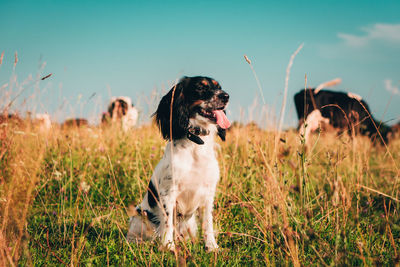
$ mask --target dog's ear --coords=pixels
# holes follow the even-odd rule
[[[184,93],[184,89],[188,86],[190,78],[185,77],[175,86],[162,98],[156,111],[153,115],[163,136],[165,140],[180,139],[186,136],[188,130],[189,122],[189,111],[188,106],[186,102]],[[174,96],[172,111],[172,139],[170,133],[170,121],[171,101],[174,89],[175,89]]]
[[[222,139],[220,140],[225,141],[226,139],[226,130],[221,128],[222,127],[217,126],[218,132],[218,136]]]
[[[108,108],[108,112],[110,116],[111,117],[112,117],[114,109],[115,109],[115,101],[112,101],[109,106]]]

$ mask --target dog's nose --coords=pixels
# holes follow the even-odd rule
[[[223,92],[219,94],[218,97],[220,99],[225,103],[227,103],[229,99],[229,95],[225,92]]]

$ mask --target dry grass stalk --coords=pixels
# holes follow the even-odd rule
[[[173,89],[171,97],[170,112],[170,140],[171,166],[172,186],[174,189],[175,185],[174,169],[174,165],[173,156],[174,156],[173,149],[174,145],[173,144],[173,131],[172,127],[173,115],[173,107],[174,97],[178,80],[176,80]],[[174,208],[173,213],[173,225],[174,231],[176,234],[176,208]],[[179,257],[178,252],[175,248],[174,252],[176,260],[176,262],[179,262]],[[165,214],[166,212],[163,208]]]
[[[357,184],[358,187],[365,189],[368,191],[370,191],[383,196],[392,200],[396,202],[400,202],[400,200],[394,197],[384,193],[378,190],[376,190],[372,188],[365,186],[361,184]]]
[[[7,155],[13,155],[10,159],[10,165],[19,166],[14,169],[7,181],[4,194],[6,202],[0,206],[0,212],[2,215],[2,226],[0,230],[0,235],[3,237],[1,246],[8,249],[12,248],[14,252],[12,258],[7,257],[9,264],[17,263],[22,253],[22,250],[26,241],[26,231],[25,226],[29,208],[34,197],[33,193],[35,186],[39,180],[38,174],[40,170],[45,150],[44,143],[38,139],[36,135],[32,135],[22,132],[19,134],[14,134],[10,131],[6,136],[14,143]],[[7,255],[8,251],[3,250],[1,254]]]
[[[249,64],[255,78],[257,83],[258,88],[260,92],[260,93],[263,103],[264,107],[266,104],[265,99],[263,94],[263,90],[262,89],[261,84],[255,71],[250,59],[246,56],[248,55],[244,55],[244,57],[247,63]]]
[[[51,75],[52,77],[52,73],[49,74],[41,78],[42,81],[50,77]],[[89,99],[94,96],[95,93],[93,94],[92,95]]]
[[[15,70],[16,65],[18,62],[18,54],[19,53],[15,52],[14,59],[14,68]]]
[[[322,83],[315,88],[314,93],[315,94],[316,94],[322,89],[327,88],[325,87],[335,86],[341,83],[342,81],[342,79],[341,78],[338,78]]]
[[[285,241],[285,244],[289,252],[289,256],[292,258],[292,262],[294,266],[300,266],[300,262],[298,256],[298,249],[295,240],[296,233],[292,229],[290,226],[288,217],[287,212],[287,204],[285,199],[288,192],[283,192],[280,187],[276,178],[266,176],[265,178],[267,190],[265,197],[265,205],[268,206],[268,204],[273,206],[278,207],[278,211],[282,218],[282,222],[283,226],[281,230],[281,233]],[[271,210],[269,210],[268,214],[264,214],[267,216],[270,215]]]
[[[282,104],[280,112],[280,117],[275,140],[274,151],[274,159],[278,150],[278,146],[281,135],[281,132],[285,114],[285,110],[287,98],[288,84],[289,83],[290,71],[293,64],[293,62],[296,56],[304,46],[304,43],[302,43],[291,56],[286,70],[284,93]]]
[[[0,67],[2,65],[4,57],[4,50],[1,54],[0,59]]]
[[[286,72],[285,83],[283,100],[280,112],[280,118],[278,126],[278,133],[277,140],[281,139],[280,138],[280,135],[284,119],[285,114],[285,110],[287,98],[288,84],[289,83],[290,71],[293,64],[294,60],[296,56],[304,46],[304,43],[302,43],[291,56],[287,67]]]
[[[250,60],[247,56],[248,55],[244,55],[244,57],[246,61],[249,65],[251,65],[251,61]]]

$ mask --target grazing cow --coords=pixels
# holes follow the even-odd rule
[[[400,122],[396,123],[398,124],[393,125],[391,129],[392,129],[393,135],[397,137],[400,136]]]
[[[7,112],[3,112],[2,115],[0,112],[0,125],[3,124],[12,123],[18,126],[21,126],[23,123],[23,119],[17,114],[8,114]]]
[[[315,131],[322,124],[327,124],[341,131],[346,130],[350,131],[355,130],[355,133],[359,133],[381,140],[376,129],[377,127],[384,141],[388,142],[388,135],[391,131],[390,127],[374,119],[366,102],[362,100],[360,96],[351,93],[339,92],[328,90],[318,90],[313,88],[309,88],[305,90],[303,89],[293,96],[299,121],[299,130],[304,136],[307,141],[311,132]]]
[[[108,111],[102,115],[102,122],[103,124],[120,122],[124,131],[127,131],[135,126],[137,122],[138,117],[138,113],[137,109],[133,106],[131,98],[122,96],[118,97],[113,97],[110,102],[108,107]]]
[[[73,128],[78,128],[84,126],[88,126],[89,124],[87,120],[88,119],[80,118],[72,118],[64,121],[61,126],[62,129]]]
[[[36,127],[42,132],[48,132],[51,128],[51,120],[49,114],[45,113],[40,113],[36,114],[32,119],[32,114],[31,112],[27,112],[27,114],[25,118],[22,117],[15,113],[13,114],[8,114],[7,112],[3,112],[3,114],[0,114],[0,125],[3,124],[9,124],[14,125],[20,128],[24,128],[29,126],[33,126]]]

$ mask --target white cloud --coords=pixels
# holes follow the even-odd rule
[[[392,84],[392,80],[388,79],[384,80],[384,82],[386,90],[395,95],[400,95],[400,91],[398,87],[396,87]]]
[[[365,46],[373,41],[382,41],[396,44],[400,44],[400,24],[388,24],[378,23],[371,26],[361,28],[361,30],[366,33],[362,35],[356,35],[344,33],[338,33],[338,37],[343,40],[346,44],[350,46],[357,47]]]

